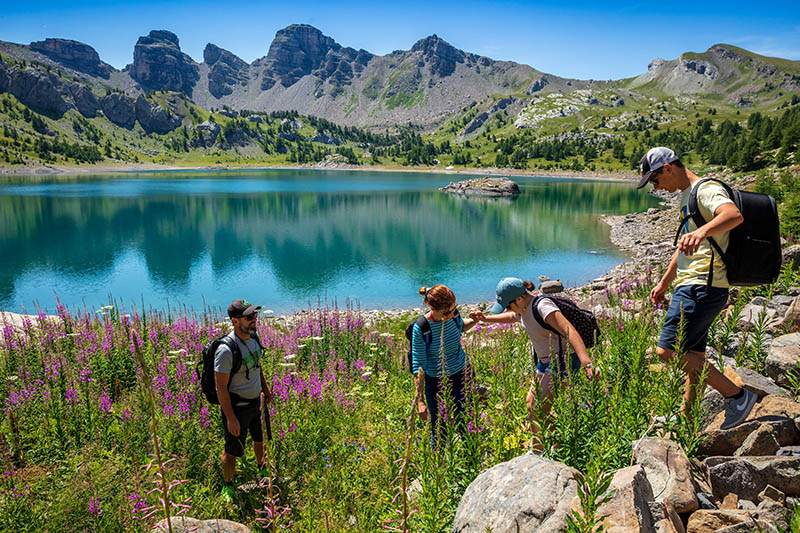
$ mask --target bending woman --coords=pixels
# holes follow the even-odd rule
[[[527,395],[527,403],[533,436],[531,443],[534,451],[542,451],[542,445],[537,437],[544,421],[536,416],[538,410],[544,420],[551,410],[553,395],[553,371],[560,378],[564,378],[582,368],[589,378],[596,374],[583,341],[578,331],[566,318],[551,299],[534,295],[534,283],[516,278],[504,278],[498,284],[496,290],[496,302],[491,310],[492,315],[486,316],[479,310],[470,310],[470,318],[491,323],[515,323],[521,321],[533,346],[537,360],[536,367],[536,383],[532,383]],[[559,333],[554,333],[540,324],[534,315],[534,301],[539,315],[545,323]],[[571,353],[565,354],[568,345]]]
[[[461,335],[476,324],[477,320],[470,318],[462,319],[457,311],[455,294],[445,285],[437,285],[430,288],[422,287],[419,292],[424,298],[423,302],[431,309],[424,315],[430,327],[430,332],[423,332],[418,321],[414,324],[411,343],[412,357],[412,372],[416,375],[420,367],[425,371],[424,383],[425,401],[420,400],[418,404],[418,412],[424,421],[430,413],[431,423],[431,446],[436,447],[438,421],[440,408],[438,394],[443,385],[442,376],[446,377],[449,382],[453,406],[460,433],[464,433],[464,378],[469,369],[469,362],[461,345]],[[443,423],[440,437],[444,438],[446,431]]]

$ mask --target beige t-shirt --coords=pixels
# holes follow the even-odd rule
[[[538,359],[544,363],[548,363],[551,359],[552,354],[558,355],[559,351],[559,340],[560,336],[542,327],[533,315],[532,305],[529,305],[525,311],[521,316],[521,321],[530,339]],[[538,304],[537,308],[542,319],[545,320],[553,312],[559,310],[553,301],[548,298],[541,298]],[[564,348],[566,351],[566,344]]]
[[[694,255],[688,257],[684,253],[679,254],[677,274],[674,284],[675,287],[687,285],[706,285],[713,246],[706,238],[701,243]],[[700,188],[697,194],[698,210],[706,221],[711,221],[716,210],[722,205],[733,202],[723,187],[716,182],[706,182]],[[728,288],[729,284],[727,280],[726,268],[720,254],[714,249],[714,267],[712,287]],[[688,214],[688,200],[691,192],[698,182],[695,182],[683,192],[680,219]],[[727,250],[729,238],[729,231],[712,236],[723,251]],[[698,228],[690,217],[681,229],[681,235],[694,231]]]

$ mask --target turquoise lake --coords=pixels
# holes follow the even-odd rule
[[[636,190],[631,183],[527,177],[514,177],[523,193],[515,198],[488,199],[456,197],[437,191],[437,187],[468,176],[407,172],[257,170],[220,172],[184,171],[72,177],[0,176],[0,309],[16,312],[40,309],[53,312],[57,297],[70,308],[87,306],[91,310],[108,303],[111,297],[130,310],[132,305],[159,308],[185,306],[201,312],[204,306],[225,307],[234,298],[242,297],[280,313],[317,306],[318,301],[371,308],[420,307],[419,286],[443,283],[451,287],[461,303],[490,300],[497,281],[506,275],[533,279],[543,274],[571,286],[585,283],[626,259],[609,241],[609,229],[598,216],[639,211],[658,205],[654,197]]]

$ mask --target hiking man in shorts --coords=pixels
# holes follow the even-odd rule
[[[664,275],[650,293],[650,299],[655,304],[663,303],[666,290],[674,283],[674,291],[657,346],[658,357],[665,362],[675,357],[676,349],[680,357],[679,363],[687,372],[683,409],[693,400],[699,375],[705,365],[707,369],[707,383],[721,393],[725,400],[725,417],[721,429],[729,429],[743,422],[749,414],[757,398],[751,391],[737,386],[706,360],[705,353],[709,327],[714,319],[727,304],[729,287],[725,265],[719,254],[712,254],[712,248],[707,238],[713,236],[723,251],[727,249],[730,230],[742,223],[743,217],[723,187],[713,182],[705,182],[697,192],[698,209],[707,223],[698,228],[688,213],[688,200],[692,190],[701,178],[686,168],[671,148],[657,147],[649,150],[640,162],[641,177],[638,189],[652,182],[654,189],[671,192],[682,190],[680,241]],[[683,318],[683,344],[678,347],[678,332]],[[708,277],[711,272],[712,282],[708,287]]]
[[[237,299],[228,306],[228,314],[234,329],[229,335],[238,346],[242,360],[239,370],[232,375],[233,353],[225,343],[220,343],[215,355],[214,364],[214,375],[217,393],[222,412],[222,422],[225,439],[225,444],[222,456],[222,468],[224,484],[221,494],[226,501],[233,502],[233,486],[236,458],[244,455],[246,438],[249,431],[253,441],[253,449],[260,474],[265,475],[263,435],[261,421],[262,394],[267,403],[272,401],[272,395],[261,370],[261,346],[256,334],[257,316],[262,307],[251,305],[247,300]]]

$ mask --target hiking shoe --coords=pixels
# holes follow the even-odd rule
[[[724,421],[721,426],[723,430],[732,428],[742,423],[750,413],[757,399],[757,395],[749,390],[742,388],[744,394],[740,399],[728,398],[724,399],[725,411]]]
[[[232,485],[223,485],[220,495],[225,503],[232,504],[234,501],[234,489]]]

